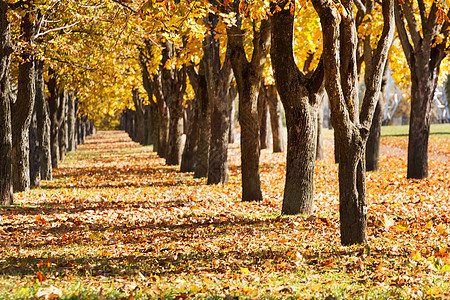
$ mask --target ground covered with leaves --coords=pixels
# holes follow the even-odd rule
[[[274,299],[278,298],[323,299],[375,299],[450,298],[450,191],[449,164],[450,134],[433,136],[430,140],[430,175],[427,180],[406,180],[406,136],[383,137],[381,171],[367,174],[369,247],[341,247],[339,239],[337,165],[333,164],[331,137],[326,138],[326,159],[317,163],[315,182],[315,212],[313,216],[280,216],[285,170],[285,154],[272,154],[270,150],[262,150],[261,172],[264,201],[259,203],[241,203],[239,147],[230,147],[230,184],[209,187],[204,179],[193,179],[191,174],[178,173],[175,167],[169,167],[151,151],[151,147],[141,147],[133,142],[122,132],[101,132],[89,138],[76,152],[69,154],[59,169],[54,171],[54,180],[43,183],[42,188],[15,195],[16,206],[0,208],[0,299],[42,298],[47,299],[186,299],[197,298],[220,299]]]

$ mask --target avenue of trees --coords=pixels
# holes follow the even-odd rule
[[[259,201],[263,199],[259,170],[260,150],[270,144],[275,152],[287,151],[286,177],[282,214],[312,214],[314,210],[314,162],[321,157],[321,119],[324,99],[328,99],[331,110],[331,122],[335,132],[336,158],[339,164],[341,243],[347,245],[366,243],[367,209],[365,186],[366,162],[368,171],[378,170],[378,152],[385,81],[389,60],[404,61],[411,75],[400,79],[411,88],[411,112],[407,177],[420,179],[428,177],[427,149],[432,101],[446,54],[450,21],[446,1],[352,0],[335,1],[321,0],[302,1],[286,0],[225,0],[103,1],[6,1],[0,1],[0,204],[13,204],[13,191],[25,191],[52,177],[51,172],[68,151],[74,150],[95,127],[117,126],[127,131],[134,140],[144,145],[153,145],[153,150],[170,165],[179,165],[182,172],[192,172],[195,178],[206,178],[208,184],[224,184],[228,182],[228,146],[236,137],[236,122],[240,128],[242,201]],[[286,150],[282,127],[281,104],[285,110],[287,133]],[[360,78],[364,81],[365,91],[359,96]]]

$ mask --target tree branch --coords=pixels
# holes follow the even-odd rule
[[[412,62],[413,48],[410,42],[408,34],[404,23],[402,10],[398,1],[394,1],[394,9],[396,26],[399,38],[408,63],[411,69],[412,66]]]

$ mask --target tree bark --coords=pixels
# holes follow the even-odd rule
[[[56,74],[53,70],[49,69],[49,77],[47,85],[49,92],[49,96],[48,100],[50,117],[51,123],[51,135],[50,139],[51,149],[51,156],[52,168],[57,168],[60,160],[59,142],[60,124],[60,114],[61,116],[60,107],[60,97],[57,88],[56,78]],[[81,137],[81,143],[84,142],[82,134]]]
[[[162,91],[161,82],[161,73],[154,76],[152,83],[154,95],[157,100],[158,118],[159,129],[158,132],[158,142],[157,153],[159,157],[163,158],[167,158],[168,148],[169,124],[169,111]]]
[[[68,144],[67,151],[75,151],[76,149],[76,130],[75,132],[76,122],[76,99],[74,94],[70,94],[72,95],[69,98],[68,104],[68,108],[67,121],[68,125],[67,129],[68,133]]]
[[[277,89],[285,110],[288,133],[287,159],[286,166],[286,179],[282,209],[282,214],[313,214],[313,200],[315,159],[317,139],[317,113],[319,100],[323,92],[322,84],[323,80],[323,73],[322,62],[310,75],[305,75],[296,65],[293,54],[293,30],[294,18],[289,9],[294,3],[285,1],[279,6],[286,8],[273,14],[271,18],[272,28],[272,38],[271,55]],[[272,4],[272,11],[275,11],[276,4]]]
[[[40,151],[41,147],[39,141],[37,123],[37,115],[36,111],[37,107],[36,100],[33,111],[29,129],[29,155],[30,177],[30,188],[39,187],[41,179],[40,172]]]
[[[18,90],[16,101],[12,104],[12,139],[13,147],[12,151],[13,169],[13,183],[14,191],[28,191],[30,187],[29,152],[29,130],[34,104],[35,91],[34,60],[30,51],[25,49],[21,56],[21,62],[19,63]],[[33,32],[33,24],[30,20],[31,16],[29,12],[22,18],[21,25],[21,30],[23,37],[25,43],[31,43]]]
[[[242,180],[242,201],[262,201],[262,194],[260,180],[259,162],[260,154],[260,119],[258,111],[258,101],[261,84],[262,74],[270,44],[270,23],[266,20],[261,21],[260,30],[254,30],[253,35],[253,52],[251,61],[247,60],[244,47],[244,33],[241,27],[239,14],[237,24],[228,30],[228,37],[231,63],[238,87],[239,99],[239,121],[241,128],[241,158]]]
[[[357,95],[358,71],[356,53],[358,45],[355,17],[353,11],[353,0],[341,1],[348,15],[342,21],[328,1],[320,0],[311,0],[320,18],[323,34],[323,55],[325,75],[325,84],[331,107],[331,118],[339,146],[339,179],[340,223],[341,241],[342,245],[363,244],[367,243],[367,207],[365,185],[365,148],[374,112],[381,87],[381,83],[389,49],[393,39],[395,26],[394,25],[393,0],[382,0],[383,20],[383,30],[375,50],[365,51],[366,72],[367,72],[366,88],[359,116],[358,111]],[[370,32],[364,36],[367,41],[370,41]]]
[[[421,18],[422,24],[419,25],[417,21],[414,17],[414,8],[411,2],[401,3],[395,0],[395,18],[397,27],[398,35],[410,69],[411,75],[411,109],[409,129],[408,154],[408,161],[407,178],[422,179],[428,177],[428,142],[430,126],[431,106],[438,80],[440,65],[447,54],[446,46],[449,38],[448,22],[439,22],[438,18],[438,14],[441,4],[440,2],[432,2],[429,8],[419,4],[419,11],[422,16],[429,15]],[[444,37],[441,42],[436,42],[436,36]],[[407,26],[406,28],[404,20],[406,20]]]
[[[145,121],[145,112],[143,103],[143,99],[141,98],[137,89],[133,89],[132,94],[132,98],[134,103],[135,109],[133,112],[134,116],[135,123],[134,124],[134,133],[133,138],[134,140],[142,145],[146,144],[145,143],[145,137],[146,129],[145,131],[146,126]]]
[[[59,157],[60,161],[63,161],[65,158],[67,147],[68,142],[67,127],[68,129],[67,122],[67,109],[68,97],[68,93],[66,90],[62,90],[64,91],[59,95],[60,99],[59,104],[61,105],[60,110],[61,114],[59,117],[59,125],[60,123],[59,130],[60,128],[59,137],[59,152],[60,150]]]
[[[11,117],[11,101],[9,77],[9,68],[11,60],[11,54],[13,50],[11,43],[10,25],[7,19],[8,4],[4,1],[0,1],[0,158],[0,205],[9,205],[13,204],[12,164],[12,140]]]
[[[207,184],[224,184],[228,182],[228,147],[230,119],[229,114],[231,98],[229,94],[230,90],[229,88],[232,80],[232,72],[228,47],[222,67],[220,59],[220,43],[215,37],[215,30],[218,20],[218,15],[210,14],[208,18],[208,22],[210,26],[210,33],[205,39],[203,43],[205,68],[205,74],[208,91],[208,96],[211,107],[211,133],[209,163]]]
[[[271,126],[273,151],[274,153],[281,152],[285,152],[285,146],[283,130],[283,126],[281,114],[281,110],[279,102],[277,95],[277,91],[275,85],[266,85],[265,88],[268,102],[269,106]]]
[[[205,63],[203,59],[198,66],[198,70],[191,66],[187,68],[189,78],[195,92],[198,109],[198,125],[199,135],[197,148],[194,165],[194,178],[200,178],[207,177],[208,173],[211,132],[211,108],[208,96],[208,92],[207,83],[205,75]]]
[[[265,88],[262,81],[259,94],[258,103],[258,109],[260,125],[260,149],[266,149],[270,147],[271,133],[269,108],[268,101]]]
[[[230,112],[229,116],[230,120],[229,139],[229,144],[234,144],[236,141],[236,134],[237,136],[236,129],[236,103],[238,99],[238,90],[235,84],[230,85],[230,90],[231,104],[230,102],[231,107],[229,111]]]
[[[49,107],[48,102],[45,96],[45,85],[43,71],[44,62],[39,60],[35,62],[36,81],[35,106],[37,121],[37,131],[39,147],[40,175],[41,180],[51,180],[52,178],[51,149],[50,144],[51,146],[50,137],[51,123],[49,113]]]
[[[193,172],[195,169],[195,158],[197,150],[198,143],[199,137],[199,120],[198,105],[198,101],[194,100],[190,100],[188,105],[187,114],[187,130],[185,146],[183,151],[180,169],[181,172]]]
[[[384,70],[383,77],[381,84],[381,89],[380,94],[374,113],[371,126],[369,136],[366,145],[366,171],[379,171],[379,164],[381,129],[382,124],[383,120],[384,107],[385,103],[385,89],[387,81],[388,72],[389,66],[389,61],[387,61],[386,65]],[[369,80],[367,77],[365,80]]]
[[[384,103],[384,95],[380,94],[380,98],[379,99],[375,110],[369,135],[366,146],[366,171],[379,171],[379,162],[381,130],[382,123],[383,119]]]
[[[322,160],[324,159],[324,155],[323,134],[323,119],[324,107],[323,98],[320,102],[318,110],[317,123],[317,136],[316,157],[316,161]]]

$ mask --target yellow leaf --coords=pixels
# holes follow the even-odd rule
[[[320,284],[316,284],[312,286],[312,291],[315,292],[319,291],[321,287],[321,285]]]
[[[414,261],[422,260],[423,259],[421,255],[420,251],[413,251],[413,252],[410,256],[410,258]]]
[[[240,268],[240,272],[243,274],[251,274],[251,273],[248,268]]]
[[[397,225],[392,228],[395,229],[397,231],[398,231],[402,232],[407,230],[407,228],[401,225]]]

